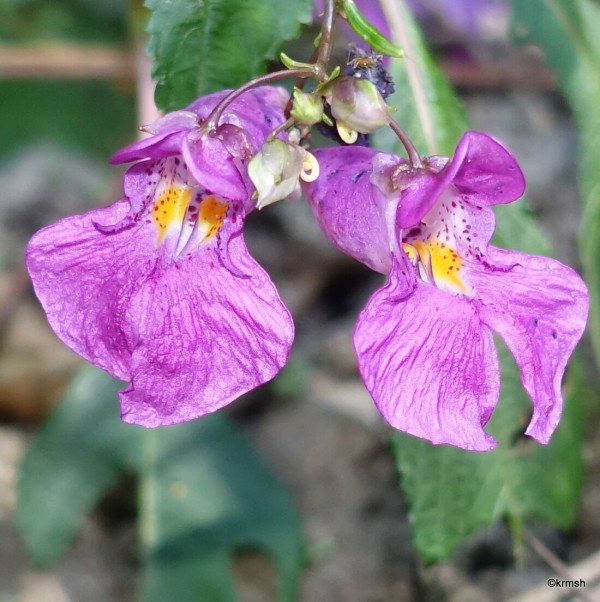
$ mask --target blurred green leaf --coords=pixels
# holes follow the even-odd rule
[[[24,459],[19,477],[17,523],[28,550],[36,562],[47,566],[66,550],[81,519],[126,470],[139,474],[140,483],[140,532],[146,571],[143,588],[143,602],[161,602],[171,598],[181,602],[204,600],[217,602],[236,600],[231,570],[233,556],[238,550],[257,549],[275,560],[280,576],[280,599],[284,602],[295,600],[304,554],[304,545],[300,522],[289,497],[238,429],[221,413],[176,426],[147,430],[120,422],[116,393],[123,385],[95,368],[87,367],[82,370],[63,400],[53,412]]]
[[[517,366],[503,345],[499,343],[502,377],[501,400],[488,429],[499,439],[499,447],[487,454],[466,452],[447,446],[434,446],[422,440],[398,433],[393,436],[394,448],[403,488],[409,501],[413,535],[417,549],[426,560],[435,561],[448,556],[463,538],[480,526],[488,525],[506,516],[515,525],[527,517],[541,518],[556,526],[565,527],[574,520],[581,483],[581,395],[573,390],[569,396],[561,425],[549,446],[541,446],[521,435],[529,419],[531,404],[521,386]],[[467,119],[454,93],[433,62],[403,1],[381,0],[391,27],[394,41],[405,50],[406,59],[393,61],[392,70],[397,92],[387,101],[397,109],[393,116],[408,132],[420,151],[426,154],[451,154],[460,136],[468,127]],[[548,253],[548,245],[523,201],[499,209],[495,243],[501,245],[539,254]],[[392,133],[388,130],[376,133],[376,145],[399,154],[405,151]]]
[[[20,471],[18,489],[17,524],[29,552],[37,563],[46,565],[57,559],[67,548],[82,518],[93,506],[107,489],[116,483],[126,465],[135,462],[140,442],[141,429],[120,422],[116,392],[122,386],[105,373],[91,367],[85,367],[80,372],[60,404],[55,408],[25,457]]]
[[[143,591],[143,602],[162,602],[169,599],[185,602],[208,600],[212,602],[228,602],[236,598],[231,576],[232,559],[235,551],[255,547],[275,560],[280,572],[280,599],[287,602],[295,599],[304,552],[303,538],[298,517],[287,494],[261,461],[243,435],[221,412],[186,424],[147,432],[145,438],[146,451],[141,490],[142,518],[141,529],[147,563],[147,570]]]
[[[61,41],[104,42],[124,43],[127,39],[128,26],[127,19],[128,4],[119,0],[104,0],[100,3],[96,0],[54,0],[50,2],[43,0],[0,0],[0,42]]]
[[[99,82],[88,82],[1,80],[0,85],[1,110],[0,129],[0,159],[33,142],[50,140],[64,147],[78,149],[105,160],[121,146],[130,141],[135,130],[134,96],[123,93],[110,84]]]
[[[581,252],[586,280],[590,290],[591,303],[590,328],[597,358],[600,363],[600,171],[598,167],[600,160],[600,35],[600,5],[590,0],[513,0],[513,21],[512,26],[516,39],[522,42],[537,44],[543,48],[548,63],[558,74],[561,87],[574,112],[580,137],[579,172],[580,191],[584,202],[582,223]]]
[[[149,51],[154,60],[153,75],[157,81],[156,100],[158,106],[166,110],[180,108],[202,95],[220,89],[239,85],[264,72],[267,60],[275,58],[284,41],[292,39],[299,34],[301,24],[310,22],[312,2],[308,0],[221,0],[146,0],[146,4],[153,12],[147,27],[151,35]]]

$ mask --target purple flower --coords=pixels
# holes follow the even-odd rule
[[[483,133],[467,132],[460,141],[453,158],[427,157],[421,169],[412,169],[403,159],[366,148],[334,148],[315,152],[321,167],[320,179],[304,186],[316,217],[326,234],[340,249],[388,277],[386,285],[374,293],[359,317],[354,337],[360,372],[383,417],[394,427],[437,444],[450,444],[470,450],[486,451],[495,447],[495,439],[483,430],[491,415],[499,397],[499,370],[492,330],[502,337],[518,363],[522,384],[534,403],[533,415],[525,433],[546,444],[559,422],[562,409],[561,380],[568,359],[584,328],[588,305],[587,288],[575,272],[555,260],[488,246],[496,224],[491,205],[515,201],[524,191],[524,178],[515,158],[497,140]]]
[[[243,220],[254,204],[250,199],[253,190],[246,173],[247,159],[258,150],[271,130],[283,122],[287,93],[275,88],[263,87],[244,94],[228,107],[215,134],[203,134],[198,126],[227,92],[218,93],[199,99],[186,110],[169,114],[148,128],[154,135],[115,154],[114,162],[139,161],[124,174],[124,196],[113,205],[59,221],[34,235],[27,250],[27,264],[36,292],[58,337],[83,357],[130,385],[119,394],[124,421],[151,427],[182,422],[215,411],[247,391],[272,378],[285,363],[293,337],[293,323],[267,274],[250,256],[242,235]]]

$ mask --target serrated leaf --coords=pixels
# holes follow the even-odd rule
[[[135,463],[141,430],[120,422],[116,391],[123,386],[102,371],[92,367],[84,367],[74,381],[60,404],[55,408],[25,457],[19,474],[18,491],[17,524],[29,552],[37,563],[45,566],[58,558],[67,548],[82,518],[107,489],[115,483],[127,465]]]
[[[304,550],[299,519],[285,491],[263,464],[244,437],[221,412],[187,424],[148,432],[145,438],[146,454],[141,493],[142,514],[142,539],[145,550],[147,569],[143,590],[143,602],[162,602],[169,599],[185,602],[208,600],[212,602],[228,602],[236,599],[231,573],[232,557],[237,550],[252,547],[264,552],[276,562],[280,573],[280,599],[287,602],[295,599]]]
[[[503,517],[519,522],[525,517],[541,518],[557,526],[564,526],[573,520],[581,482],[581,400],[574,391],[569,397],[561,425],[549,446],[541,446],[520,436],[529,419],[531,404],[521,386],[517,367],[503,345],[499,343],[502,376],[501,399],[488,430],[499,439],[496,451],[484,454],[467,452],[447,446],[436,446],[403,434],[395,434],[393,438],[398,467],[409,504],[413,536],[417,549],[427,561],[436,561],[448,556],[461,541],[479,526],[488,525]],[[452,153],[458,139],[468,126],[464,112],[451,88],[431,59],[404,1],[400,0],[380,0],[392,30],[393,40],[405,50],[406,59],[394,61],[391,69],[396,85],[396,92],[387,102],[397,108],[394,117],[405,129],[423,155]],[[516,248],[532,253],[548,254],[548,246],[525,204],[521,201],[497,210],[498,220],[495,242],[501,246]],[[404,154],[403,148],[390,130],[376,133],[374,144],[389,151]]]
[[[513,20],[512,27],[516,37],[521,42],[538,44],[544,49],[548,63],[557,72],[561,86],[575,114],[580,137],[579,174],[580,191],[584,202],[581,243],[580,247],[586,280],[590,291],[590,328],[597,358],[600,364],[600,175],[598,168],[600,160],[600,51],[600,5],[596,2],[585,0],[573,0],[568,2],[556,0],[513,0]]]
[[[210,0],[146,0],[146,4],[153,12],[147,27],[151,36],[148,49],[153,58],[153,75],[157,81],[155,100],[158,106],[166,110],[180,108],[200,96],[216,90],[239,85],[263,73],[268,60],[276,58],[283,42],[295,38],[299,33],[301,24],[310,22],[312,3],[308,0]]]

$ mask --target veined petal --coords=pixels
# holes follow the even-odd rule
[[[107,235],[95,227],[95,223],[108,224],[119,223],[129,212],[129,203],[124,199],[111,206],[64,219],[43,229],[34,235],[27,248],[26,262],[36,294],[45,310],[50,324],[59,337],[78,354],[120,379],[127,379],[130,367],[131,351],[136,343],[120,326],[119,317],[123,315],[131,296],[147,273],[151,271],[155,263],[156,250],[153,237],[137,225]]]
[[[221,261],[218,248],[211,246],[202,249],[190,258],[149,276],[132,299],[127,311],[127,321],[136,331],[139,342],[133,352],[130,386],[120,394],[123,420],[149,427],[178,423],[215,411],[244,393],[272,378],[286,362],[293,337],[293,323],[267,274],[250,256],[241,235],[232,238],[228,246],[229,258],[241,275],[233,274]]]
[[[588,310],[588,294],[584,283],[573,270],[552,259],[497,248],[489,246],[488,254],[489,267],[473,265],[469,271],[469,279],[482,303],[480,313],[482,321],[501,335],[519,365],[522,383],[533,401],[534,411],[526,433],[542,443],[547,443],[559,422],[563,405],[561,383],[567,362],[584,329]]]
[[[395,263],[387,284],[374,294],[361,314],[355,330],[354,340],[361,375],[380,412],[393,427],[438,444],[449,444],[473,451],[487,451],[495,448],[495,440],[481,428],[487,423],[498,400],[499,388],[498,362],[491,331],[480,323],[475,303],[464,297],[447,294],[426,283],[419,283],[411,294],[398,301],[398,289],[405,286],[399,273],[399,264]]]

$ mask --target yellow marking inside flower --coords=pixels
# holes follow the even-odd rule
[[[414,246],[413,246],[409,244],[405,243],[401,245],[403,249],[406,254],[411,262],[415,263],[419,260],[419,255],[417,251]]]
[[[152,212],[152,218],[158,229],[158,243],[162,242],[168,228],[173,224],[181,225],[191,198],[192,193],[192,189],[172,186],[163,191],[156,200]]]
[[[202,226],[206,232],[203,241],[207,241],[215,237],[222,225],[226,216],[228,205],[227,203],[219,200],[215,197],[211,195],[204,198],[200,205],[198,218],[199,222],[199,226]]]
[[[443,284],[457,292],[468,293],[469,289],[460,276],[460,271],[464,264],[463,260],[454,249],[443,243],[435,241],[426,242],[417,240],[409,244],[403,244],[403,249],[407,254],[409,259],[414,262],[419,259],[428,273],[432,275],[436,285]]]

